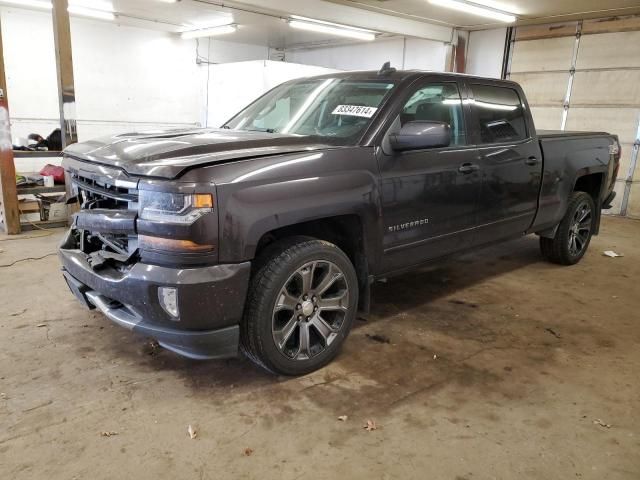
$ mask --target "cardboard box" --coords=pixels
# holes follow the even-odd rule
[[[66,221],[68,217],[67,209],[67,205],[63,202],[57,202],[51,204],[49,210],[49,214],[48,221]]]

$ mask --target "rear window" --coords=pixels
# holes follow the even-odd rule
[[[528,138],[523,107],[518,93],[511,88],[482,85],[471,85],[474,100],[472,104],[475,111],[475,115],[479,123],[481,139],[481,143],[499,143],[523,140]]]

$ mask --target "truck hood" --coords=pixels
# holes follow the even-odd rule
[[[64,152],[68,157],[118,168],[133,176],[148,176],[172,179],[177,177],[188,168],[250,158],[331,148],[328,144],[316,143],[317,138],[294,135],[221,129],[184,129],[164,131],[124,134],[102,138],[71,145]]]

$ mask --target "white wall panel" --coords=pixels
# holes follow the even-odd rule
[[[563,109],[558,107],[530,107],[536,129],[541,130],[560,130],[562,121]]]
[[[580,42],[580,49],[576,67],[579,69],[596,68],[613,68],[640,67],[640,55],[639,51],[640,41],[640,31],[631,31],[627,32],[623,32],[583,35]]]
[[[632,179],[634,172],[630,172],[630,165],[633,152],[634,146],[633,144],[621,143],[622,155],[621,155],[619,171],[618,175],[618,179]],[[638,176],[637,171],[635,176]]]
[[[567,130],[590,131],[604,131],[616,134],[618,135],[621,143],[630,144],[634,143],[637,130],[640,109],[614,108],[594,108],[572,107],[569,111],[567,125]]]
[[[612,208],[610,209],[603,210],[603,213],[617,215],[621,213],[621,209],[626,183],[624,180],[616,180],[614,187],[614,191],[616,192],[616,196],[612,204]]]
[[[336,70],[312,66],[270,61],[249,61],[208,66],[210,67],[207,126],[214,127],[219,127],[251,102],[270,89],[286,81],[297,78],[330,73]]]
[[[599,105],[640,106],[640,70],[607,70],[605,71],[576,72],[573,87],[571,99],[571,105]]]
[[[627,208],[627,215],[634,218],[640,218],[640,182],[632,182],[630,189],[630,193]]]
[[[573,51],[575,43],[575,37],[561,37],[546,39],[519,41],[515,43],[512,59],[511,72],[531,72],[555,70],[570,70]]]
[[[195,59],[194,42],[182,40],[177,36],[159,32],[115,25],[103,22],[72,19],[72,35],[77,107],[78,118],[84,120],[103,120],[129,122],[195,124],[201,115],[202,87]]]
[[[502,66],[507,29],[505,28],[475,31],[470,32],[467,53],[466,72],[467,74],[493,78],[501,78]]]
[[[57,82],[52,22],[49,14],[16,9],[0,8],[0,18],[2,22],[2,30],[5,66],[10,115],[13,121],[13,137],[25,137],[32,132],[38,132],[45,135],[58,126],[58,109]],[[32,130],[40,127],[44,130]],[[21,119],[17,123],[14,119]]]
[[[328,68],[343,70],[378,70],[385,62],[390,61],[392,66],[398,68],[441,71],[445,70],[446,48],[443,43],[434,41],[415,39],[407,39],[406,44],[403,38],[388,39],[373,42],[295,50],[288,50],[285,57],[288,62],[320,66]]]
[[[405,46],[404,63],[400,66],[404,69],[426,70],[435,71],[441,71],[445,70],[446,64],[446,58],[447,48],[443,43],[428,40],[407,38]],[[380,68],[380,65],[376,68]]]
[[[208,39],[204,38],[199,40],[199,55],[206,58],[211,62],[216,63],[225,63],[256,60],[268,60],[269,56],[269,49],[267,46],[238,43],[220,40],[212,37]]]
[[[554,105],[562,107],[567,88],[567,84],[569,73],[546,73],[542,74],[536,73],[513,73],[510,77],[510,79],[520,84],[524,90],[528,101],[530,105]]]
[[[95,136],[153,127],[197,124],[203,116],[205,84],[195,60],[195,41],[181,41],[177,36],[158,31],[128,27],[76,17],[71,17],[71,24],[79,140],[86,140]],[[30,133],[39,133],[45,136],[59,126],[56,69],[51,16],[50,12],[31,11],[4,7],[0,9],[13,138],[25,137]]]

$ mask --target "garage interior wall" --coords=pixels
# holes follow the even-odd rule
[[[321,67],[297,64],[287,62],[263,60],[218,64],[209,66],[209,75],[207,105],[207,117],[206,126],[213,127],[219,127],[236,113],[267,91],[284,82],[293,79],[308,76],[320,75],[334,72],[337,70]]]
[[[129,130],[196,125],[202,117],[204,90],[203,75],[195,61],[195,41],[185,41],[163,32],[119,25],[81,18],[71,17],[71,23],[79,137],[81,141],[98,136]],[[45,136],[59,126],[57,85],[52,20],[49,12],[2,8],[1,13],[5,60],[13,137],[25,137],[30,133],[39,133]]]
[[[522,27],[516,28],[508,70],[509,78],[520,83],[526,92],[537,128],[549,129],[606,131],[618,135],[622,148],[622,157],[616,187],[617,196],[613,206],[608,212],[640,218],[640,170],[637,166],[638,152],[640,145],[640,38],[640,17],[628,17],[615,19],[589,20],[552,25]]]
[[[290,62],[311,65],[340,70],[378,70],[385,62],[390,61],[392,66],[399,69],[414,69],[440,71],[445,71],[447,47],[444,43],[436,41],[398,37],[394,37],[387,40],[378,40],[374,42],[334,46],[285,50],[285,61]]]
[[[467,74],[493,78],[501,78],[505,43],[507,32],[506,28],[474,31],[469,32],[469,37],[467,53],[466,72]]]

